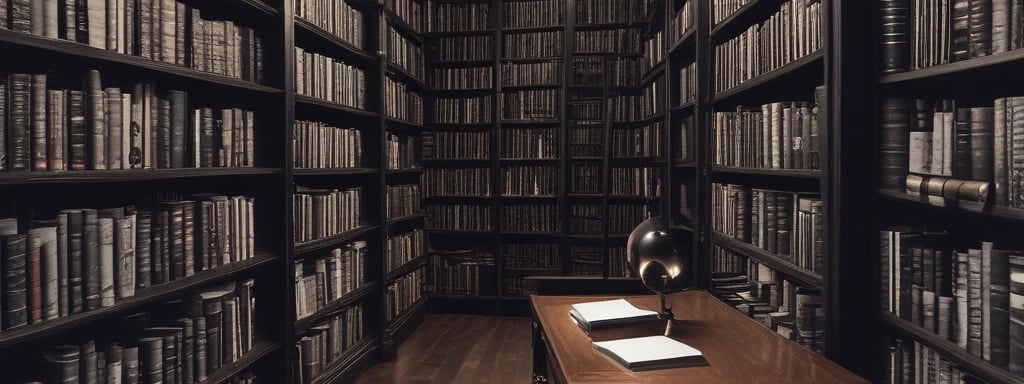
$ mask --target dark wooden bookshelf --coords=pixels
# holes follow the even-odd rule
[[[407,131],[411,131],[415,132],[424,129],[424,126],[421,124],[413,122],[406,120],[399,119],[391,117],[385,117],[388,124],[388,129],[395,129],[395,128]]]
[[[536,89],[540,89],[559,88],[563,85],[559,84],[527,84],[523,85],[503,85],[500,87],[504,90],[519,90]]]
[[[493,35],[495,30],[463,30],[461,31],[441,31],[427,32],[422,34],[424,38],[452,37],[463,36],[489,35]]]
[[[384,13],[388,19],[390,26],[399,32],[405,37],[417,45],[423,45],[423,39],[420,33],[415,30],[408,22],[400,17],[390,9],[384,6]]]
[[[81,61],[91,60],[109,64],[116,64],[138,69],[146,70],[152,74],[165,76],[169,75],[181,79],[196,80],[210,86],[227,87],[236,90],[250,91],[269,94],[280,94],[284,92],[282,89],[264,85],[242,79],[193,69],[188,67],[157,61],[142,57],[118,53],[114,51],[92,47],[74,42],[44,37],[2,29],[0,29],[0,45],[11,45],[26,48],[31,48],[49,54],[59,53],[59,55]]]
[[[381,227],[378,225],[365,225],[356,229],[333,236],[324,238],[295,244],[294,251],[296,255],[310,252],[334,246],[337,246],[366,234]]]
[[[427,216],[423,214],[414,214],[396,218],[391,218],[387,220],[386,224],[390,226],[390,225],[394,225],[402,223],[421,219]]]
[[[278,351],[282,347],[281,343],[264,341],[253,343],[252,349],[244,354],[241,358],[233,362],[225,364],[208,376],[206,380],[199,383],[201,384],[221,384],[226,383],[232,378],[249,370],[254,368],[264,357]]]
[[[499,30],[505,33],[519,33],[534,32],[538,32],[555,31],[562,30],[566,27],[563,25],[549,25],[545,26],[521,27],[504,27]]]
[[[390,169],[385,172],[388,176],[392,176],[411,175],[419,174],[423,172],[423,168],[408,168],[406,169]]]
[[[397,78],[397,80],[411,86],[412,89],[416,91],[422,91],[425,87],[424,81],[396,63],[389,59],[384,60],[387,68],[387,74]]]
[[[750,168],[734,167],[714,166],[711,171],[715,173],[742,175],[752,175],[780,177],[818,180],[821,176],[821,170],[791,169],[772,169]]]
[[[275,16],[279,14],[278,10],[274,7],[262,1],[258,0],[233,0],[241,5],[245,6],[263,13],[267,16]]]
[[[939,353],[944,359],[956,365],[963,370],[989,383],[1023,384],[1023,380],[1012,375],[1007,370],[993,366],[988,362],[968,352],[955,343],[942,338],[928,330],[900,318],[891,312],[881,311],[879,315],[880,321],[893,333],[916,341]]]
[[[338,358],[326,369],[317,377],[310,381],[314,384],[327,384],[331,383],[342,382],[342,378],[348,377],[350,374],[355,373],[352,368],[359,365],[361,361],[373,358],[372,354],[380,347],[378,345],[379,341],[376,337],[366,337],[351,347]],[[356,377],[350,377],[353,381]]]
[[[379,284],[374,280],[369,282],[365,282],[360,286],[352,291],[329,303],[315,313],[296,321],[295,326],[295,330],[305,330],[322,320],[335,314],[340,310],[364,298],[377,290]]]
[[[812,66],[821,66],[823,62],[824,52],[823,48],[822,49],[786,64],[781,67],[748,80],[739,85],[724,91],[714,94],[714,102],[719,103],[728,100],[744,93],[758,88],[765,87],[776,86],[776,80],[803,70],[813,69]]]
[[[296,94],[294,95],[295,103],[314,107],[326,111],[335,112],[366,117],[376,117],[381,114],[378,113],[359,109],[332,102],[314,97]]]
[[[493,59],[477,59],[473,60],[445,61],[444,60],[440,61],[426,60],[426,64],[429,66],[439,66],[443,67],[454,66],[481,66],[492,65],[494,61]]]
[[[396,267],[392,271],[388,271],[383,281],[388,282],[413,272],[426,264],[428,260],[427,255],[421,255],[400,266]]]
[[[205,271],[197,271],[194,275],[181,278],[165,283],[136,290],[136,295],[121,300],[112,306],[11,329],[0,332],[0,349],[15,347],[44,337],[60,333],[71,332],[85,325],[108,319],[117,315],[124,314],[141,306],[173,298],[208,285],[244,276],[255,269],[279,261],[279,256],[267,253],[258,252],[254,258],[224,265]]]
[[[880,84],[887,85],[942,80],[946,77],[966,72],[983,71],[990,70],[1005,66],[1012,66],[1017,69],[1024,59],[1024,50],[1016,49],[996,54],[914,70],[893,74],[881,76],[879,80]]]
[[[658,79],[665,74],[667,66],[667,60],[663,60],[656,64],[642,75],[640,83],[642,85],[646,85]]]
[[[415,303],[407,308],[398,316],[389,323],[386,332],[387,337],[393,337],[397,334],[409,331],[405,328],[412,323],[411,320],[418,315],[422,314],[421,310],[426,302],[428,297],[424,295]]]
[[[673,167],[675,168],[688,169],[692,169],[697,167],[697,163],[690,161],[677,161],[673,163]]]
[[[694,42],[696,37],[696,30],[692,28],[687,31],[678,39],[674,42],[672,46],[669,50],[669,56],[677,55],[687,51],[684,49],[687,48]]]
[[[365,64],[377,61],[379,58],[363,49],[359,48],[344,40],[301,18],[296,17],[294,21],[296,33],[301,37],[305,37],[318,39],[346,52],[346,54],[360,59]]]
[[[334,176],[357,175],[368,175],[379,174],[381,170],[374,168],[295,168],[292,172],[294,176]]]
[[[575,30],[590,30],[613,29],[618,29],[637,28],[646,26],[648,24],[645,22],[620,22],[616,23],[587,23],[575,24],[574,27]]]
[[[767,12],[776,10],[783,2],[782,0],[751,0],[718,23],[713,25],[709,36],[714,42],[719,43],[745,30],[754,23],[759,21],[767,16]]]
[[[57,171],[18,171],[0,172],[0,186],[9,185],[38,184],[76,184],[99,183],[136,182],[217,177],[256,176],[281,175],[284,170],[277,168],[263,168],[259,167],[247,168],[226,167],[222,168],[214,168],[136,169],[116,170],[79,170]]]
[[[751,244],[746,243],[720,232],[714,230],[713,235],[715,243],[733,252],[749,257],[769,266],[773,269],[788,277],[795,282],[812,287],[822,287],[825,281],[821,275],[795,265],[784,259],[780,256],[761,249]]]
[[[686,113],[692,111],[696,105],[696,102],[692,101],[689,101],[677,106],[672,107],[671,110],[674,112]]]
[[[975,202],[963,201],[951,201],[917,194],[913,194],[898,190],[880,189],[877,193],[881,198],[909,206],[952,217],[972,217],[984,220],[993,219],[998,219],[1017,223],[1024,222],[1024,210],[995,204],[987,205]]]
[[[493,231],[489,230],[469,230],[443,229],[439,229],[425,228],[424,231],[429,233],[447,235],[491,235]]]

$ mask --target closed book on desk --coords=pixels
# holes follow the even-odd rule
[[[573,304],[569,313],[578,326],[588,333],[593,329],[639,323],[658,320],[658,312],[640,309],[623,299],[617,299],[594,302]]]
[[[707,365],[707,362],[700,351],[688,345],[665,336],[649,336],[642,337],[593,342],[593,347],[632,371],[650,370],[668,368],[674,368]]]

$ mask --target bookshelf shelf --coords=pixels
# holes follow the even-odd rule
[[[546,26],[522,27],[504,27],[500,29],[503,33],[515,33],[534,32],[538,32],[555,31],[564,29],[566,27],[563,25],[550,25]]]
[[[562,232],[558,231],[501,231],[501,236],[533,236],[554,237],[562,236]]]
[[[466,30],[462,31],[443,31],[427,32],[422,34],[424,38],[452,37],[461,36],[470,36],[489,35],[493,35],[496,33],[492,30]]]
[[[815,52],[793,61],[781,67],[749,80],[737,86],[722,92],[715,94],[713,99],[714,103],[719,103],[727,100],[757,88],[768,86],[774,84],[773,80],[804,70],[809,69],[813,66],[819,66],[823,65],[824,50],[820,49]]]
[[[945,215],[956,215],[971,216],[983,219],[1001,219],[1016,222],[1024,222],[1024,209],[1020,209],[997,205],[984,206],[980,203],[973,202],[949,202],[929,201],[927,197],[911,194],[898,190],[880,189],[877,194],[884,199],[935,212]]]
[[[620,22],[618,23],[605,23],[583,24],[576,24],[574,27],[575,30],[590,30],[611,29],[615,29],[636,28],[645,26],[648,23],[644,22]]]
[[[944,64],[905,72],[882,76],[879,80],[880,85],[901,85],[905,83],[915,83],[921,81],[932,81],[942,79],[947,76],[960,74],[965,72],[984,71],[999,67],[1010,66],[1017,69],[1024,59],[1024,50],[1018,49],[1005,52],[962,61]]]
[[[746,4],[733,12],[727,17],[720,22],[714,25],[710,33],[710,37],[714,43],[723,41],[737,34],[746,29],[756,21],[764,16],[766,11],[770,11],[772,7],[777,7],[784,2],[780,0],[751,0]]]
[[[420,312],[426,302],[427,296],[424,295],[414,304],[405,310],[388,325],[386,334],[388,338],[394,338],[395,335],[401,333],[405,327],[414,316]]]
[[[517,58],[501,58],[500,61],[504,62],[525,63],[542,62],[555,61],[559,61],[563,59],[561,56],[557,56],[553,57],[539,57]]]
[[[422,130],[424,126],[420,124],[405,120],[395,118],[391,117],[386,117],[385,120],[389,123],[389,128],[400,128],[406,130],[412,130],[417,131]]]
[[[753,175],[766,176],[808,179],[820,179],[822,172],[818,170],[788,169],[762,169],[752,168],[730,167],[715,166],[711,168],[713,173],[740,175]]]
[[[340,112],[344,114],[365,117],[378,117],[379,113],[362,110],[355,108],[308,96],[302,95],[294,95],[296,105],[303,105],[317,108],[324,111],[335,112]]]
[[[677,230],[681,230],[693,233],[694,232],[695,232],[693,228],[690,226],[685,224],[677,223],[670,228]]]
[[[414,215],[409,215],[402,217],[392,219],[388,219],[386,224],[390,226],[390,225],[394,225],[406,222],[418,220],[427,217],[423,214],[412,214]]]
[[[557,162],[560,160],[556,158],[500,158],[499,161],[506,163],[546,163]]]
[[[664,75],[667,67],[667,60],[663,60],[656,64],[642,75],[641,79],[640,84],[645,85],[649,84]]]
[[[380,228],[378,225],[365,226],[337,235],[321,239],[300,243],[294,244],[294,254],[297,255],[323,249],[341,244]]]
[[[475,59],[471,60],[449,61],[438,61],[426,60],[426,64],[429,66],[439,66],[443,67],[454,66],[460,67],[473,66],[489,66],[494,64],[494,59]]]
[[[573,52],[572,56],[591,57],[636,57],[638,58],[643,56],[643,54],[638,52],[577,52]]]
[[[391,10],[385,7],[384,13],[391,25],[393,27],[411,41],[418,45],[422,46],[423,40],[419,32],[416,32],[414,28],[407,22]]]
[[[278,10],[270,5],[258,0],[235,0],[240,4],[263,13],[267,16],[274,16],[279,15]]]
[[[1003,383],[1022,384],[1024,381],[1011,375],[1008,371],[994,366],[982,359],[971,354],[959,346],[952,342],[941,338],[928,330],[899,318],[894,314],[884,311],[880,313],[880,321],[897,334],[911,338],[938,352],[946,359],[988,383]]]
[[[633,121],[613,121],[612,125],[617,127],[620,126],[628,126],[641,125],[655,122],[664,118],[665,116],[665,112],[659,112],[641,119]]]
[[[375,62],[380,59],[368,52],[349,43],[313,24],[296,16],[294,23],[298,38],[299,37],[316,39],[330,44],[344,51],[349,55],[360,59],[364,65]]]
[[[244,372],[257,364],[266,356],[276,351],[282,347],[281,343],[263,341],[255,343],[250,351],[246,352],[240,359],[222,366],[205,380],[199,384],[219,384],[226,383],[232,378]]]
[[[448,293],[442,294],[432,293],[426,296],[431,299],[452,300],[496,300],[500,298],[498,296],[488,295],[460,294],[456,294]]]
[[[489,130],[493,127],[493,123],[438,123],[437,122],[426,124],[424,129],[432,131],[470,131]]]
[[[72,184],[95,183],[137,182],[191,178],[281,175],[283,170],[279,168],[232,168],[193,168],[159,169],[96,170],[66,171],[12,171],[0,173],[0,186],[30,184]]]
[[[197,70],[182,66],[152,60],[147,58],[122,54],[110,50],[100,49],[70,41],[49,38],[0,29],[0,47],[4,44],[43,50],[49,53],[73,57],[77,60],[93,60],[105,63],[123,65],[133,68],[146,70],[156,73],[174,76],[180,79],[187,79],[194,80],[219,87],[227,87],[237,90],[251,91],[269,94],[283,94],[283,89],[268,86],[232,77]]]
[[[325,168],[315,169],[309,168],[311,169],[293,169],[293,176],[334,176],[357,175],[371,175],[380,173],[379,169],[373,168]]]
[[[715,243],[734,252],[738,253],[757,260],[762,263],[802,284],[817,287],[821,287],[825,284],[822,276],[805,269],[797,266],[783,259],[779,256],[761,249],[753,245],[742,242],[718,231],[713,231],[713,239]]]
[[[491,163],[489,159],[422,159],[421,162],[426,165],[456,167],[476,167],[487,166]]]
[[[428,89],[424,91],[430,93],[437,95],[449,95],[456,96],[475,95],[479,95],[483,94],[486,95],[494,93],[494,89],[488,88],[477,88],[473,89]]]
[[[198,271],[195,275],[182,278],[166,283],[136,290],[135,296],[121,300],[113,306],[108,307],[7,330],[0,333],[0,349],[4,349],[47,336],[76,329],[116,314],[121,314],[144,305],[157,302],[181,295],[190,290],[240,276],[262,266],[269,264],[277,260],[278,256],[267,253],[258,252],[254,258],[224,265],[207,271]]]
[[[673,164],[673,168],[682,169],[692,169],[697,167],[697,163],[692,161],[678,161],[674,163]]]
[[[417,77],[401,66],[389,59],[385,60],[385,61],[388,74],[398,78],[395,79],[406,84],[411,85],[414,90],[423,90],[425,87],[423,80]]]
[[[378,349],[378,338],[365,337],[354,345],[320,374],[310,382],[313,384],[325,384],[339,382],[342,377],[349,373],[351,369],[361,361],[372,357],[372,353]]]
[[[561,123],[560,120],[504,120],[499,123],[505,125],[556,125]]]
[[[427,196],[423,199],[430,200],[469,200],[470,203],[484,203],[488,202],[493,198],[490,196]]]
[[[305,330],[321,320],[334,314],[339,310],[362,299],[375,291],[377,288],[378,283],[374,281],[365,282],[359,287],[337,299],[329,303],[318,311],[310,316],[297,320],[294,328],[298,331]]]
[[[434,234],[447,235],[469,235],[484,236],[493,234],[491,230],[465,230],[443,229],[435,229],[427,228],[423,231]]]
[[[696,104],[694,101],[690,101],[682,104],[678,106],[672,107],[672,111],[674,112],[685,113],[692,112],[694,109]]]
[[[423,172],[423,168],[411,168],[407,169],[395,169],[387,170],[386,173],[389,176],[394,176],[409,175],[420,174]]]
[[[385,282],[389,282],[410,273],[427,264],[428,259],[427,255],[421,255],[400,266],[395,268],[387,273],[385,276]]]
[[[597,193],[569,193],[567,196],[570,198],[588,199],[599,198],[603,198],[604,196],[603,194]]]
[[[571,234],[567,236],[571,239],[594,240],[601,239],[605,236],[602,234]],[[511,268],[507,268],[505,269],[509,269]]]
[[[557,195],[501,195],[501,199],[514,200],[548,200],[557,199],[560,197]]]
[[[523,85],[502,85],[500,89],[507,90],[520,90],[537,89],[560,88],[562,84],[527,84]]]
[[[693,28],[685,32],[672,46],[669,51],[669,56],[674,56],[686,51],[682,49],[689,47],[696,39],[696,30]]]

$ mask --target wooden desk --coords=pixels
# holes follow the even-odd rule
[[[670,296],[679,324],[671,336],[702,351],[709,365],[705,366],[636,372],[631,372],[593,348],[590,341],[656,335],[664,323],[599,330],[588,335],[571,322],[568,313],[571,304],[624,297],[637,307],[657,311],[660,305],[657,296],[530,296],[535,322],[535,364],[546,361],[549,383],[762,383],[813,384],[836,383],[864,383],[868,382],[833,362],[796,343],[782,337],[703,291],[688,291]]]

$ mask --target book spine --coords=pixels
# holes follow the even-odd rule
[[[3,330],[11,329],[28,324],[27,301],[27,279],[26,272],[27,235],[6,235],[3,240],[5,258],[3,262],[3,279],[2,283],[3,295],[2,303],[3,307]]]
[[[150,213],[139,211],[136,221],[136,231],[135,235],[136,245],[136,273],[135,282],[138,289],[145,288],[151,285],[151,276],[152,272],[151,265],[151,243],[152,217]]]
[[[33,324],[41,321],[43,313],[42,289],[41,242],[38,234],[30,233],[27,238],[26,259],[26,285],[28,322]]]
[[[69,271],[68,269],[69,299],[70,313],[75,314],[79,313],[86,309],[84,302],[85,295],[84,284],[85,265],[84,260],[85,236],[84,237],[85,219],[84,212],[80,210],[72,210],[68,212],[68,249]]]
[[[99,242],[99,251],[100,303],[101,307],[106,307],[113,306],[116,300],[115,287],[115,273],[114,266],[115,262],[114,247],[114,220],[108,217],[98,218]]]
[[[69,214],[65,211],[61,211],[57,218],[56,237],[57,266],[58,284],[58,317],[62,317],[70,315],[70,286],[69,282],[70,264],[69,218]]]
[[[83,242],[83,288],[84,300],[84,310],[95,310],[101,307],[101,280],[100,271],[101,265],[99,224],[96,210],[86,209],[83,211],[84,219]]]
[[[160,60],[167,63],[175,63],[177,55],[175,43],[176,27],[176,2],[173,0],[159,0],[159,18],[160,20],[159,27]]]
[[[105,139],[106,143],[105,153],[106,161],[106,169],[121,169],[123,156],[122,151],[123,117],[122,113],[123,103],[123,98],[120,89],[116,88],[105,88],[107,106],[105,118],[106,135]]]
[[[122,352],[122,371],[123,375],[122,382],[124,384],[139,384],[140,373],[139,368],[140,367],[139,360],[139,347],[132,347],[130,348],[124,348]]]
[[[31,90],[32,76],[23,74],[11,74],[8,80],[9,93],[9,107],[8,142],[9,170],[30,170],[30,132],[31,117],[30,113],[31,105]]]
[[[157,168],[170,168],[172,165],[172,143],[171,108],[171,104],[170,100],[162,99],[158,99],[157,115],[157,131],[156,150]]]
[[[135,252],[134,237],[135,228],[133,226],[132,220],[128,218],[116,220],[116,229],[114,238],[116,259],[115,269],[116,281],[116,298],[121,299],[134,296],[136,284]]]
[[[32,96],[31,101],[32,133],[31,152],[32,170],[48,170],[47,147],[47,112],[46,107],[47,95],[46,84],[47,82],[45,74],[32,75]]]
[[[107,17],[106,0],[91,0],[82,2],[87,6],[87,28],[88,44],[93,47],[101,49],[107,49]]]
[[[990,107],[971,108],[970,140],[971,144],[971,180],[993,181],[994,177],[993,173],[994,155],[993,149],[994,143],[994,108]]]
[[[57,242],[58,244],[57,227],[40,227],[29,232],[36,232],[40,242],[41,281],[42,305],[42,316],[44,320],[52,320],[58,318],[60,315],[59,303],[60,299],[59,270],[60,266]]]
[[[170,102],[171,146],[170,150],[171,162],[171,167],[176,168],[184,168],[186,159],[185,148],[185,143],[187,119],[187,112],[188,108],[186,98],[186,93],[182,91],[170,91],[169,96]]]
[[[48,91],[48,103],[49,109],[47,125],[48,127],[47,137],[48,149],[48,169],[58,171],[67,169],[66,162],[66,148],[65,138],[67,134],[65,123],[67,120],[65,114],[67,107],[65,100],[66,91],[58,90]]]
[[[88,98],[86,108],[88,115],[89,126],[88,130],[89,138],[89,163],[91,169],[100,170],[107,169],[107,163],[105,155],[106,151],[106,101],[107,95],[102,91],[99,71],[89,70],[87,77]]]

